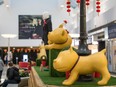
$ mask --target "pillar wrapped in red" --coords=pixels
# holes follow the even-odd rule
[[[28,68],[28,70],[31,70],[31,65],[29,65]]]
[[[46,66],[46,61],[44,60],[42,60],[42,65],[45,66]]]
[[[68,79],[70,75],[70,71],[68,71],[64,74],[66,74],[66,79]]]
[[[96,72],[95,73],[95,78],[100,78],[100,73]]]

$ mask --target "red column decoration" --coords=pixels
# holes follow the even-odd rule
[[[70,4],[71,4],[70,0],[67,0],[66,5],[67,3],[67,11],[69,14],[70,16],[71,9],[70,8]]]
[[[99,16],[100,8],[100,0],[96,0],[96,13],[97,11]]]

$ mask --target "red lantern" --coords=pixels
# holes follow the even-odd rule
[[[87,7],[90,3],[88,2],[86,3]]]
[[[100,2],[98,1],[95,3],[98,5],[100,5]]]
[[[68,9],[67,8],[67,12],[70,12],[72,10]]]
[[[86,2],[87,8],[89,6],[90,2],[90,0],[86,0]]]
[[[78,3],[78,7],[80,4],[80,0],[76,0],[76,2]]]
[[[99,13],[100,11],[101,10],[97,10],[95,11]]]
[[[67,12],[70,14],[71,11],[70,6],[71,8],[70,4],[71,4],[70,0],[67,0],[66,5],[67,3]]]
[[[99,16],[100,8],[100,0],[96,0],[96,13],[97,11]]]
[[[67,24],[67,20],[62,21],[66,24]]]
[[[100,6],[96,6],[96,8],[100,8]]]
[[[67,8],[70,8],[70,6],[67,6]]]
[[[75,1],[78,3],[80,3],[80,0]]]

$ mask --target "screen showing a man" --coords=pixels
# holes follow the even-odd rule
[[[28,62],[28,55],[23,55],[23,62]]]

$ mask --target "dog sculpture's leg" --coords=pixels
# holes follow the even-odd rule
[[[110,72],[109,74],[108,70],[106,66],[105,68],[100,71],[102,72],[100,72],[102,76],[102,80],[98,82],[98,85],[103,85],[107,84],[107,83],[110,78]]]
[[[70,85],[74,83],[78,78],[78,73],[76,72],[71,72],[70,77],[67,79],[63,81],[63,85]]]

